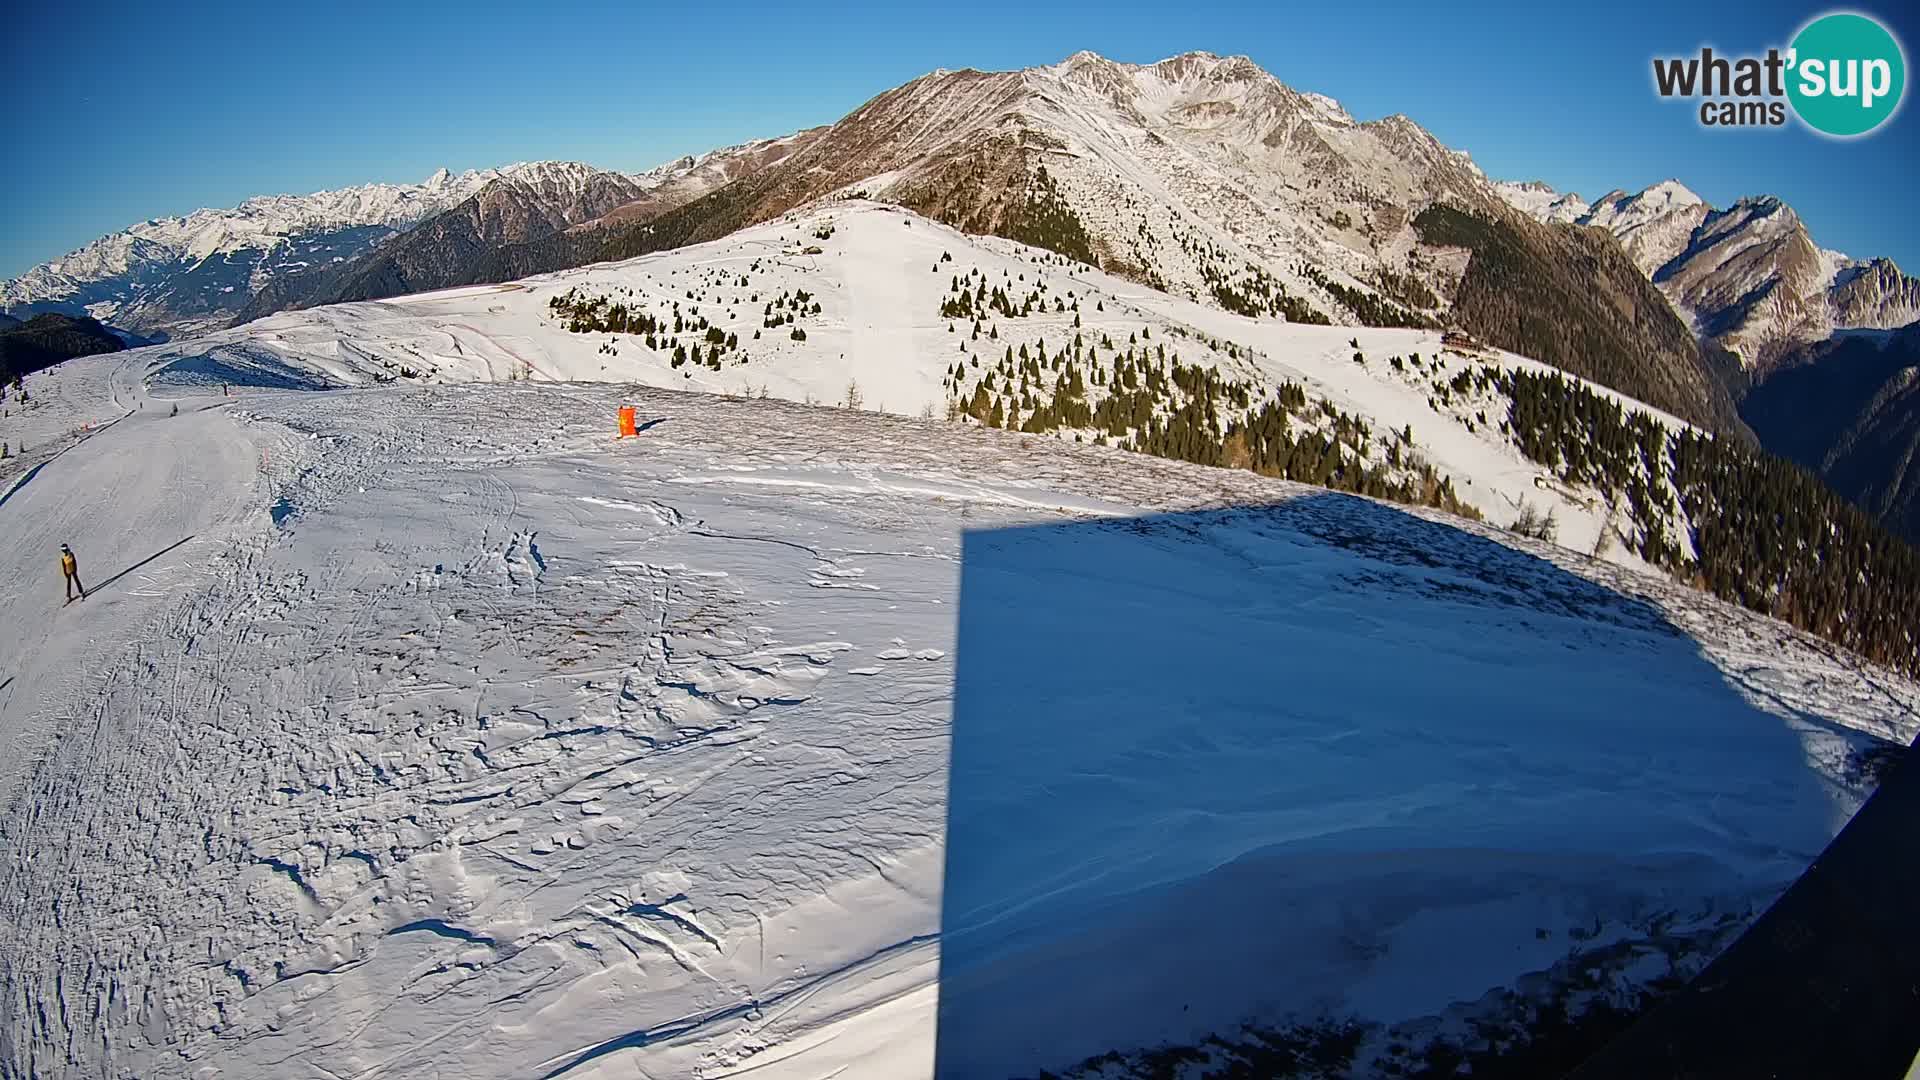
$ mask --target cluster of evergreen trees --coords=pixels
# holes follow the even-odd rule
[[[1461,417],[1470,434],[1493,424],[1486,407],[1492,405],[1497,416],[1503,411],[1502,400],[1506,395],[1495,373],[1472,361],[1468,366],[1449,375],[1444,351],[1426,360],[1416,351],[1404,357],[1398,355],[1390,356],[1387,362],[1391,369],[1427,391],[1429,407],[1440,414],[1456,407],[1471,408],[1477,403],[1481,406],[1474,413]],[[1355,362],[1364,365],[1366,361],[1363,354],[1355,351]],[[1504,419],[1499,422],[1500,431],[1506,433],[1507,425]]]
[[[1482,518],[1477,509],[1461,501],[1451,481],[1412,451],[1411,432],[1389,432],[1384,464],[1372,464],[1372,432],[1367,422],[1324,401],[1311,405],[1303,387],[1287,381],[1280,385],[1273,400],[1249,406],[1245,386],[1228,382],[1224,396],[1218,382],[1204,382],[1163,420],[1155,415],[1123,446],[1159,456],[1219,467],[1244,468],[1265,475],[1408,504],[1432,506],[1473,519]],[[1237,399],[1239,413],[1222,422],[1221,396]],[[1212,369],[1190,369],[1218,379]]]
[[[1060,191],[1057,182],[1041,164],[1031,175],[1024,198],[1007,211],[999,233],[1020,243],[1053,251],[1087,265],[1098,267],[1099,263],[1090,234]]]
[[[1471,256],[1447,317],[1479,339],[1615,390],[1713,431],[1738,437],[1741,427],[1731,396],[1712,372],[1693,333],[1644,274],[1605,233],[1572,226],[1544,226],[1519,217],[1495,221],[1437,203],[1415,217],[1412,224],[1424,244],[1471,248]]]
[[[1435,506],[1478,519],[1478,511],[1460,500],[1451,482],[1411,451],[1411,432],[1390,434],[1382,464],[1374,464],[1373,433],[1365,421],[1323,402],[1311,403],[1303,386],[1284,382],[1271,400],[1261,401],[1253,385],[1226,375],[1215,365],[1186,363],[1146,326],[1119,344],[1104,332],[1094,341],[1077,331],[1064,347],[1050,351],[1043,338],[1035,347],[1008,345],[999,359],[984,365],[979,355],[953,364],[944,378],[953,417],[969,416],[983,425],[1037,434],[1065,431],[1093,433],[1094,441],[1172,459],[1214,466],[1245,468],[1260,473],[1406,503]],[[1239,354],[1238,346],[1215,344],[1216,350]]]
[[[949,293],[940,307],[941,318],[978,320],[997,315],[1008,319],[1029,317],[1034,314],[1077,312],[1079,308],[1077,297],[1070,305],[1065,298],[1053,296],[1049,307],[1048,285],[1037,273],[1033,285],[1017,299],[1007,289],[1027,284],[1024,273],[1004,284],[996,283],[990,289],[984,271],[972,269],[965,274],[952,276]]]
[[[1920,675],[1920,554],[1801,468],[1779,458],[1688,431],[1680,436],[1674,451],[1674,482],[1690,520],[1698,565],[1696,580],[1723,598],[1779,618],[1910,675]]]
[[[1413,224],[1423,243],[1438,246],[1477,248],[1487,241],[1493,230],[1492,222],[1443,203],[1434,203],[1415,217]]]
[[[641,338],[648,349],[669,354],[671,367],[678,369],[690,364],[720,371],[727,353],[739,349],[738,334],[721,330],[693,307],[683,311],[678,301],[672,304],[671,321],[632,304],[606,296],[589,294],[577,286],[549,299],[549,309],[569,332],[588,334],[630,334]],[[599,351],[617,356],[615,346],[606,342]],[[741,353],[737,362],[745,363],[748,357]],[[690,335],[690,340],[681,341],[682,334]]]
[[[582,334],[605,333],[621,333],[656,336],[665,332],[664,326],[655,316],[641,308],[604,296],[586,294],[576,285],[565,293],[550,298],[548,304],[550,310],[568,331]],[[682,332],[682,327],[676,325],[675,332]]]
[[[784,291],[776,298],[766,302],[763,308],[763,328],[773,329],[783,325],[793,325],[800,316],[821,313],[821,306],[807,290],[796,290],[790,294]]]
[[[1425,329],[1435,325],[1431,319],[1378,295],[1350,287],[1332,279],[1317,267],[1303,264],[1302,269],[1304,275],[1324,289],[1358,318],[1362,325],[1370,327],[1405,327]]]
[[[1596,488],[1615,506],[1624,508],[1630,528],[1622,530],[1622,539],[1630,551],[1684,579],[1692,576],[1681,547],[1673,541],[1679,504],[1672,486],[1668,428],[1642,411],[1625,409],[1620,403],[1556,372],[1513,371],[1498,374],[1498,387],[1511,401],[1504,427],[1522,453],[1568,484]]]
[[[1177,224],[1170,223],[1182,249],[1197,268],[1208,291],[1224,309],[1249,317],[1281,317],[1290,322],[1329,325],[1332,321],[1304,299],[1291,294],[1282,283],[1262,267],[1246,263],[1236,270],[1231,265],[1237,260],[1208,237],[1180,229]],[[1143,221],[1140,227],[1144,237],[1146,228]]]
[[[1388,297],[1417,310],[1432,310],[1440,307],[1440,300],[1424,283],[1410,274],[1402,275],[1382,267],[1374,271],[1374,283],[1381,293]]]
[[[699,366],[705,366],[715,371],[721,370],[725,352],[739,348],[736,334],[708,325],[701,338],[685,344],[676,341],[673,346],[670,362],[672,367],[679,368],[689,363]],[[746,363],[746,357],[742,353],[739,362]],[[654,347],[650,338],[649,347]]]
[[[1481,519],[1479,510],[1461,501],[1449,477],[1443,476],[1412,449],[1411,432],[1388,432],[1385,465],[1371,465],[1370,445],[1373,434],[1367,422],[1325,402],[1309,407],[1304,389],[1293,383],[1283,383],[1275,400],[1250,411],[1230,425],[1217,448],[1201,446],[1202,457],[1211,453],[1213,460],[1204,463],[1248,468],[1258,473],[1403,503],[1436,507],[1468,518]],[[1317,425],[1296,433],[1293,421],[1310,415],[1317,409],[1332,425],[1324,431]]]
[[[1304,299],[1289,293],[1284,284],[1263,268],[1248,264],[1240,275],[1226,275],[1211,260],[1200,264],[1201,274],[1215,300],[1226,310],[1249,317],[1267,317],[1278,316],[1295,323],[1331,325],[1331,320]]]
[[[971,357],[970,365],[956,362],[942,381],[958,411],[986,425],[1037,433],[1094,427],[1095,412],[1088,400],[1089,386],[1108,387],[1116,391],[1141,384],[1140,364],[1146,363],[1144,351],[1137,361],[1132,348],[1140,343],[1138,335],[1130,335],[1128,351],[1122,356],[1107,336],[1092,344],[1077,330],[1067,346],[1050,354],[1043,337],[1031,351],[1026,344],[1006,347],[1003,357],[982,372],[969,395],[965,390],[972,373],[981,369],[979,356]],[[1113,353],[1104,363],[1098,352],[1103,346]]]
[[[9,320],[0,321],[0,383],[16,383],[20,377],[76,357],[125,349],[127,345],[92,317],[43,312],[19,324]]]
[[[1623,538],[1642,558],[1724,599],[1792,624],[1909,675],[1920,675],[1920,554],[1799,467],[1779,458],[1689,430],[1675,435],[1662,423],[1558,374],[1515,371],[1501,375],[1501,386],[1511,399],[1508,426],[1522,452],[1569,483],[1590,484],[1626,506],[1633,528]],[[1693,551],[1691,558],[1670,536],[1679,511],[1684,509]]]

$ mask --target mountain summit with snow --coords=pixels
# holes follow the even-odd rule
[[[1330,98],[1293,89],[1243,56],[1190,52],[1150,64],[1126,64],[1083,51],[1055,64],[1014,71],[940,70],[881,93],[825,129],[808,132],[783,157],[681,206],[629,218],[623,229],[512,249],[460,283],[498,281],[714,240],[824,199],[857,195],[893,203],[972,234],[991,234],[1026,243],[1221,310],[1308,323],[1430,327],[1451,323],[1503,347],[1534,354],[1710,427],[1729,427],[1733,411],[1682,320],[1616,247],[1560,234],[1510,207],[1467,154],[1446,146],[1404,114],[1360,122]],[[1517,274],[1529,287],[1524,301],[1499,284]],[[1449,229],[1447,214],[1463,214],[1480,225]]]
[[[1555,223],[1572,223],[1586,215],[1591,207],[1576,193],[1561,194],[1542,181],[1496,181],[1493,186],[1502,198],[1512,206],[1544,221]]]

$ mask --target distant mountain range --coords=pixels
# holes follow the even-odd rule
[[[1496,343],[1535,353],[1707,426],[1737,432],[1741,423],[1683,325],[1627,258],[1607,249],[1588,260],[1614,306],[1602,307],[1585,283],[1541,267],[1531,305],[1556,315],[1553,330],[1517,324],[1468,248],[1426,242],[1412,222],[1436,203],[1497,223],[1503,257],[1552,260],[1569,241],[1509,206],[1472,162],[1402,115],[1361,124],[1328,97],[1292,90],[1245,58],[1194,52],[1151,65],[1125,65],[1083,52],[1055,65],[1012,72],[938,71],[880,95],[833,125],[628,176],[551,162],[296,199],[251,200],[240,209],[139,226],[0,287],[6,310],[82,309],[141,332],[184,333],[281,309],[518,277],[713,238],[832,194],[860,190],[962,228],[1041,245],[1166,290],[1239,311],[1309,321],[1422,326],[1449,320],[1458,289],[1475,297],[1463,321]],[[144,258],[99,258],[101,249],[137,248]]]
[[[805,135],[759,141],[677,160],[645,173],[626,175],[575,163],[537,163],[490,181],[464,200],[356,258],[281,278],[265,286],[238,313],[236,321],[247,321],[272,312],[354,300],[376,299],[466,284],[509,280],[558,265],[575,265],[569,258],[539,258],[536,251],[588,252],[608,234],[630,222],[651,219],[786,155]]]
[[[198,211],[185,217],[151,219],[102,238],[0,285],[0,308],[18,317],[48,311],[91,316],[141,333],[175,335],[226,325],[261,288],[278,277],[356,257],[415,224],[460,202],[491,180],[515,169],[448,174],[444,169],[419,185],[374,184],[304,196],[252,197],[233,209]]]
[[[1739,403],[1777,369],[1828,367],[1820,344],[1842,330],[1899,328],[1920,317],[1920,284],[1885,259],[1860,260],[1818,247],[1791,207],[1765,196],[1716,210],[1675,180],[1589,202],[1538,183],[1500,183],[1404,115],[1360,123],[1329,97],[1291,89],[1247,59],[1194,52],[1149,65],[1121,64],[1084,51],[1054,65],[1007,72],[937,71],[878,95],[835,124],[625,174],[576,163],[536,163],[306,196],[251,199],[238,208],[142,223],[0,285],[0,310],[87,312],[141,333],[186,334],[287,309],[499,281],[715,239],[826,197],[860,192],[965,230],[1038,245],[1164,291],[1247,315],[1372,326],[1456,326],[1490,343],[1542,359],[1740,441],[1755,437]],[[1871,489],[1900,485],[1884,475]]]
[[[141,222],[0,284],[0,310],[20,319],[41,312],[87,315],[140,334],[164,338],[218,329],[274,310],[442,287],[494,253],[626,209],[676,205],[730,179],[729,166],[771,144],[765,143],[674,162],[633,176],[572,162],[535,162],[455,174],[443,169],[419,184],[375,184],[302,196],[282,195],[250,198],[237,207]]]
[[[1539,183],[1496,185],[1496,190],[1512,205],[1544,221],[1596,226],[1613,233],[1639,268],[1657,284],[1703,339],[1736,355],[1744,369],[1761,372],[1798,347],[1849,329],[1895,329],[1920,319],[1920,280],[1905,275],[1888,259],[1861,260],[1817,246],[1796,212],[1772,196],[1742,198],[1724,210],[1714,208],[1674,179],[1633,194],[1615,190],[1589,205],[1576,194],[1562,195]]]

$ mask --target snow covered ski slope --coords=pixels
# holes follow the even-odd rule
[[[391,382],[608,381],[836,405],[853,393],[867,410],[939,417],[983,387],[1026,407],[1050,397],[1059,368],[1045,368],[1029,380],[1007,379],[994,367],[1073,355],[1087,373],[1114,372],[1123,353],[1148,363],[1206,368],[1246,385],[1257,404],[1288,382],[1306,388],[1310,407],[1295,426],[1334,421],[1312,415],[1323,404],[1369,423],[1368,463],[1386,469],[1392,445],[1451,479],[1462,501],[1497,523],[1512,522],[1526,505],[1558,514],[1561,543],[1629,566],[1640,563],[1624,544],[1597,544],[1610,513],[1596,492],[1557,486],[1499,430],[1506,399],[1456,390],[1453,380],[1479,373],[1549,370],[1530,359],[1491,350],[1471,355],[1445,350],[1436,331],[1320,326],[1248,318],[1156,291],[1039,249],[962,233],[894,207],[850,199],[815,205],[711,243],[514,282],[287,313],[151,351],[169,383],[366,386]],[[1091,440],[1104,435],[1097,425],[1055,429],[1050,437]],[[1601,392],[1680,431],[1680,421],[1601,388]],[[948,306],[963,288],[978,299],[961,315]],[[1090,382],[1086,400],[1096,404],[1112,387]],[[1171,395],[1157,407],[1164,422],[1179,404]]]
[[[1336,1019],[1366,1025],[1368,1061],[1475,1021],[1512,1024],[1500,993],[1558,994],[1596,963],[1618,993],[1699,965],[1804,867],[1871,788],[1875,748],[1913,736],[1920,690],[1777,624],[1650,577],[1449,517],[1103,447],[854,410],[581,383],[385,386],[318,393],[319,369],[236,346],[199,371],[169,348],[75,361],[30,380],[43,400],[127,418],[81,437],[0,502],[0,783],[0,1077],[902,1077],[1023,1075],[1211,1031]],[[64,539],[78,551],[96,597],[61,611],[55,551]],[[611,439],[618,404],[640,408],[640,438]]]

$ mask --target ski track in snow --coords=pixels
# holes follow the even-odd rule
[[[1016,524],[1102,520],[1122,543],[1193,552],[1194,578],[1110,583],[1190,606],[1242,594],[1267,553],[1261,523],[1190,532],[1139,525],[1116,515],[1271,502],[1313,489],[1087,446],[841,410],[569,383],[187,396],[178,417],[139,388],[124,357],[74,361],[58,373],[133,402],[132,415],[53,460],[0,508],[0,731],[11,751],[0,775],[0,1076],[359,1076],[548,1075],[923,1075],[931,1063],[962,534]],[[1310,619],[1387,641],[1406,611],[1565,636],[1583,647],[1632,650],[1671,636],[1642,623],[1621,599],[1649,601],[1757,708],[1779,717],[1803,747],[1821,805],[1783,853],[1740,830],[1785,811],[1760,788],[1704,815],[1727,842],[1719,857],[1804,864],[1865,794],[1844,776],[1850,747],[1915,735],[1916,688],[1787,628],[1658,580],[1428,511],[1393,510],[1503,543],[1599,587],[1560,587],[1358,525],[1336,505],[1304,506],[1280,537],[1286,551],[1339,553]],[[73,541],[96,597],[60,610],[54,550]],[[1511,756],[1512,782],[1605,791],[1608,778],[1527,771]],[[607,437],[621,402],[665,421],[625,443]],[[1180,715],[1205,688],[1182,684],[1141,714]],[[1083,906],[1163,880],[1118,874]],[[1733,904],[1784,879],[1720,879]],[[1259,838],[1235,834],[1216,859],[1251,853]]]

